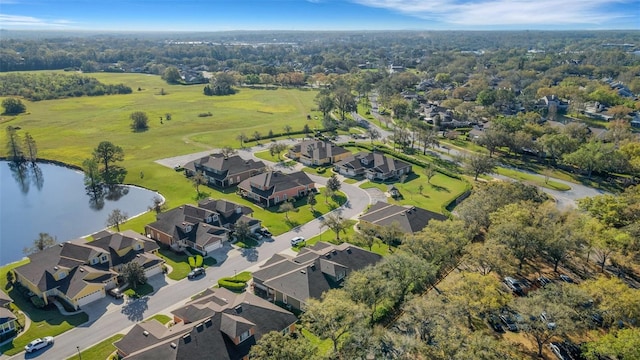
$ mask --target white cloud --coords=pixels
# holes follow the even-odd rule
[[[58,27],[66,27],[71,24],[74,24],[71,21],[62,19],[52,20],[47,20],[35,17],[18,15],[0,14],[0,22],[1,26],[6,28],[25,27],[41,27],[45,28]]]
[[[571,24],[604,24],[608,22],[627,17],[637,17],[637,9],[634,4],[629,7],[636,8],[630,12],[632,15],[609,10],[617,4],[638,3],[630,0],[566,0],[562,1],[552,0],[475,0],[471,1],[451,0],[351,0],[365,6],[387,9],[418,18],[430,20],[436,19],[441,22],[457,25],[481,26],[502,25],[548,25]]]

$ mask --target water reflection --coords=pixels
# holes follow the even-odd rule
[[[36,163],[20,162],[9,162],[9,168],[13,177],[18,185],[22,193],[27,194],[30,189],[30,185],[33,183],[39,191],[42,189],[44,184],[44,177],[41,169]]]
[[[101,210],[104,206],[106,200],[113,201],[117,201],[121,198],[129,193],[129,186],[120,185],[114,184],[116,185],[106,185],[102,186],[86,187],[86,192],[89,197],[89,205],[91,209],[96,210]]]

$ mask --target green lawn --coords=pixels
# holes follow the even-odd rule
[[[147,284],[140,285],[135,289],[131,288],[126,290],[124,294],[132,298],[138,298],[151,294],[154,290],[152,286],[150,284],[146,283]]]
[[[323,357],[329,355],[333,350],[333,345],[330,339],[323,340],[318,337],[306,329],[302,328],[301,331],[302,335],[308,340],[311,341],[309,342],[317,348],[315,353]]]
[[[551,180],[546,183],[543,177],[519,171],[512,169],[501,167],[497,167],[495,172],[501,175],[527,183],[543,187],[554,190],[563,191],[567,191],[572,188],[566,184]]]
[[[188,255],[176,253],[170,250],[164,249],[160,249],[157,254],[166,261],[167,265],[173,269],[166,275],[171,279],[176,280],[184,279],[191,270],[191,268],[188,263]]]
[[[76,355],[68,358],[67,360],[71,360],[90,359],[101,360],[105,359],[117,350],[113,344],[123,338],[125,336],[122,334],[117,334],[87,349],[80,352],[80,356]]]
[[[403,183],[399,182],[392,183],[400,192],[403,197],[396,199],[388,198],[389,203],[401,205],[411,205],[423,208],[434,212],[441,213],[444,206],[466,191],[468,186],[466,182],[458,179],[451,178],[438,172],[428,183],[426,176],[422,174],[421,168],[414,166],[414,174],[408,177],[407,181]],[[359,186],[364,189],[375,187],[384,192],[388,192],[388,184],[368,181]],[[422,192],[420,192],[420,185],[422,185]]]
[[[284,162],[284,164],[291,163],[291,161],[294,165],[296,163],[283,157],[284,152],[280,154],[280,157],[276,154],[272,156],[269,151],[270,150],[267,150],[263,151],[255,152],[254,155],[258,158],[275,163]]]
[[[145,321],[149,321],[154,319],[163,324],[164,325],[165,325],[171,321],[172,319],[170,316],[162,314],[157,314],[153,316],[145,320]]]
[[[302,168],[302,171],[315,175],[321,176],[322,177],[329,178],[334,174],[330,167],[319,167],[315,168],[311,167],[306,167]],[[325,170],[322,172],[318,172],[318,168],[319,169],[322,168]]]

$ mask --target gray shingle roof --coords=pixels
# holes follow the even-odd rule
[[[318,241],[314,246],[306,247],[295,258],[284,258],[278,255],[277,261],[268,260],[261,269],[253,273],[253,278],[267,286],[303,302],[310,297],[319,298],[324,291],[339,286],[336,280],[336,274],[347,275],[349,272],[359,270],[380,260],[381,256],[358,247],[347,243],[336,245]]]
[[[268,198],[277,193],[301,186],[313,185],[314,183],[305,172],[300,171],[288,174],[277,171],[270,171],[252,177],[241,182],[238,187],[241,189],[257,194],[264,198]]]
[[[406,233],[414,233],[419,231],[426,227],[430,220],[447,220],[446,216],[427,210],[418,207],[406,206],[400,206],[379,201],[372,206],[367,213],[360,216],[360,220],[365,221],[380,226],[388,226],[395,222],[399,225],[401,230]]]

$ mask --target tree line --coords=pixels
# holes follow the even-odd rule
[[[535,354],[539,356],[548,342],[584,335],[592,329],[600,329],[579,349],[589,360],[608,356],[613,359],[633,358],[638,355],[640,332],[636,326],[640,313],[640,291],[604,270],[605,265],[621,268],[630,277],[630,265],[639,263],[638,211],[633,211],[640,203],[640,186],[630,188],[623,194],[591,198],[581,203],[579,210],[558,210],[545,194],[534,187],[517,183],[496,182],[483,185],[458,208],[459,218],[443,221],[431,221],[423,231],[412,235],[395,234],[396,250],[379,263],[348,275],[343,288],[326,292],[321,299],[308,299],[299,326],[331,344],[330,353],[324,354],[304,336],[293,337],[279,333],[266,334],[251,350],[251,357],[258,359],[361,359],[368,358],[393,359],[525,359],[532,355],[518,343],[495,336],[489,325],[501,315],[516,319],[520,332],[535,345]],[[584,280],[578,285],[560,281],[535,287],[525,296],[513,296],[500,281],[504,276],[538,276],[542,266],[550,266],[556,274],[570,268]],[[366,246],[368,238],[380,232],[362,229],[352,242]],[[605,210],[620,202],[613,216]]]
[[[86,76],[75,74],[43,73],[12,73],[0,75],[0,96],[17,96],[34,101],[73,97],[88,96],[96,96],[118,94],[128,94],[132,93],[132,89],[124,84],[103,84],[96,79]]]

